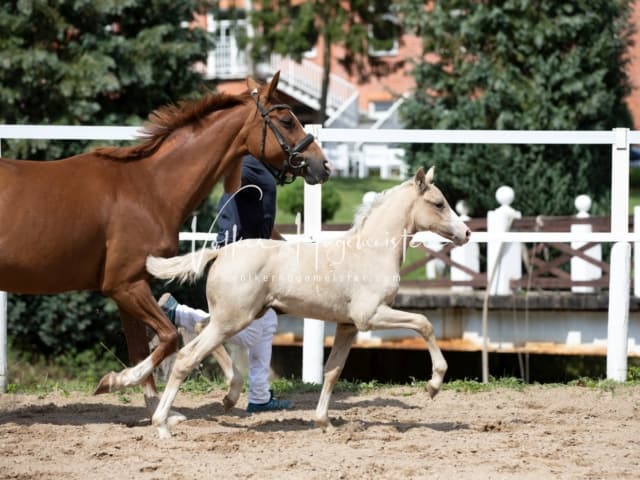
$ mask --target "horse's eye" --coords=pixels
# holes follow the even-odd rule
[[[282,127],[284,127],[288,129],[292,127],[293,127],[293,119],[290,117],[279,118],[280,123],[284,126]]]
[[[444,202],[442,201],[438,201],[434,203],[434,205],[435,207],[440,210],[444,208]]]

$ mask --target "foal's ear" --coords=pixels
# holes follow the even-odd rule
[[[431,166],[427,172],[425,176],[425,179],[428,185],[430,185],[433,183],[434,175],[434,166]]]
[[[429,184],[426,177],[423,167],[419,167],[414,177],[414,181],[419,192],[421,194],[428,190]]]

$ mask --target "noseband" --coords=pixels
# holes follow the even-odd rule
[[[263,119],[261,150],[261,160],[264,165],[274,177],[279,185],[289,184],[295,180],[296,174],[299,174],[307,165],[306,161],[298,155],[309,146],[314,140],[313,134],[307,134],[293,147],[289,146],[281,132],[273,122],[269,116],[272,111],[284,109],[291,111],[291,106],[284,104],[277,104],[265,109],[260,103],[257,92],[255,91],[251,93],[256,102],[257,108]],[[270,165],[264,161],[264,154],[266,138],[266,130],[267,126],[270,128],[286,156],[283,168],[279,169]]]

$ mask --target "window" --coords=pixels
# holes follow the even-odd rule
[[[375,20],[369,28],[369,55],[375,57],[396,55],[398,52],[399,27],[395,17],[391,14],[385,14]]]

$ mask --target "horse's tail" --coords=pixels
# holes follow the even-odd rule
[[[188,280],[192,281],[201,276],[206,266],[217,257],[219,249],[203,249],[198,251],[183,255],[167,258],[148,256],[146,262],[146,270],[157,278],[172,280],[177,279],[181,284]]]

